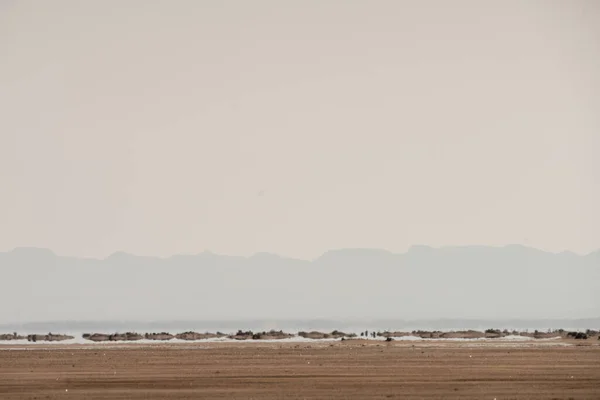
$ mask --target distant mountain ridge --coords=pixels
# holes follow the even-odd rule
[[[118,251],[103,259],[81,258],[57,256],[51,250],[35,248],[19,248],[0,254],[0,271],[3,277],[0,284],[0,324],[38,321],[109,319],[162,320],[236,319],[243,318],[266,319],[286,318],[303,319],[324,318],[405,319],[466,318],[492,319],[537,318],[584,318],[600,316],[600,251],[579,255],[571,252],[551,253],[519,245],[501,247],[479,246],[447,247],[412,246],[405,254],[376,249],[350,249],[332,250],[311,261],[283,257],[268,253],[258,253],[250,257],[228,256],[205,252],[194,255],[175,255],[164,258],[133,255]]]
[[[359,254],[359,253],[368,254],[372,254],[402,256],[411,253],[424,253],[438,251],[467,251],[480,250],[485,251],[512,250],[528,252],[535,252],[556,255],[564,255],[581,257],[594,256],[600,256],[600,249],[583,255],[567,250],[560,252],[550,252],[519,244],[509,244],[502,246],[468,245],[462,246],[450,246],[434,247],[426,245],[412,245],[405,253],[395,253],[388,250],[376,248],[344,248],[328,250],[314,260],[315,261],[334,253]],[[83,259],[90,259],[103,260],[115,257],[136,257],[166,259],[179,257],[212,256],[237,258],[242,259],[247,258],[266,257],[270,257],[303,261],[311,261],[298,258],[282,256],[275,253],[265,252],[257,252],[248,257],[240,256],[232,256],[214,253],[207,250],[202,252],[193,254],[185,253],[177,253],[167,257],[150,256],[133,254],[122,251],[116,251],[104,258],[80,257]],[[21,246],[17,247],[10,251],[0,252],[0,255],[10,253],[32,254],[70,258],[78,258],[69,256],[61,256],[46,248]]]

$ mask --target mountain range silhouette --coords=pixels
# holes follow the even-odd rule
[[[405,253],[398,254],[378,249],[351,249],[331,250],[312,261],[288,258],[268,253],[258,253],[248,257],[227,256],[206,252],[193,255],[175,255],[166,258],[139,256],[119,251],[103,259],[56,256],[51,250],[35,248],[18,248],[0,254],[0,269],[3,275],[0,285],[0,323],[69,320],[146,320],[207,319],[216,320],[245,318],[258,319],[306,318],[405,319],[468,318],[493,319],[522,318],[586,318],[600,316],[600,250],[583,256],[571,252],[551,253],[519,245],[509,245],[504,247],[474,246],[434,248],[427,246],[414,246]]]

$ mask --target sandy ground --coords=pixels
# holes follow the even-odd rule
[[[36,346],[5,346],[0,349],[0,399],[293,399],[421,399],[600,399],[600,345],[589,341],[582,345],[570,342],[502,343],[426,342],[370,342],[354,340],[350,341],[303,343],[229,343],[148,345]]]

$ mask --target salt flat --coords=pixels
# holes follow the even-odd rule
[[[0,398],[5,399],[240,399],[322,399],[453,398],[490,399],[600,399],[600,346],[595,342],[588,341],[584,344],[563,340],[512,343],[508,341],[466,342],[450,341],[388,342],[357,340],[332,342],[268,342],[210,343],[91,346],[72,345],[56,346],[6,346],[0,353]]]

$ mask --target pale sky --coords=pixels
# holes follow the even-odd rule
[[[371,247],[400,252],[417,243],[433,246],[518,243],[546,250],[586,253],[600,248],[600,3],[596,1],[352,1],[244,1],[0,1],[0,252],[21,246],[47,247],[62,255],[104,257],[116,251],[159,256],[206,251],[245,256],[261,250],[310,260],[333,248]]]

